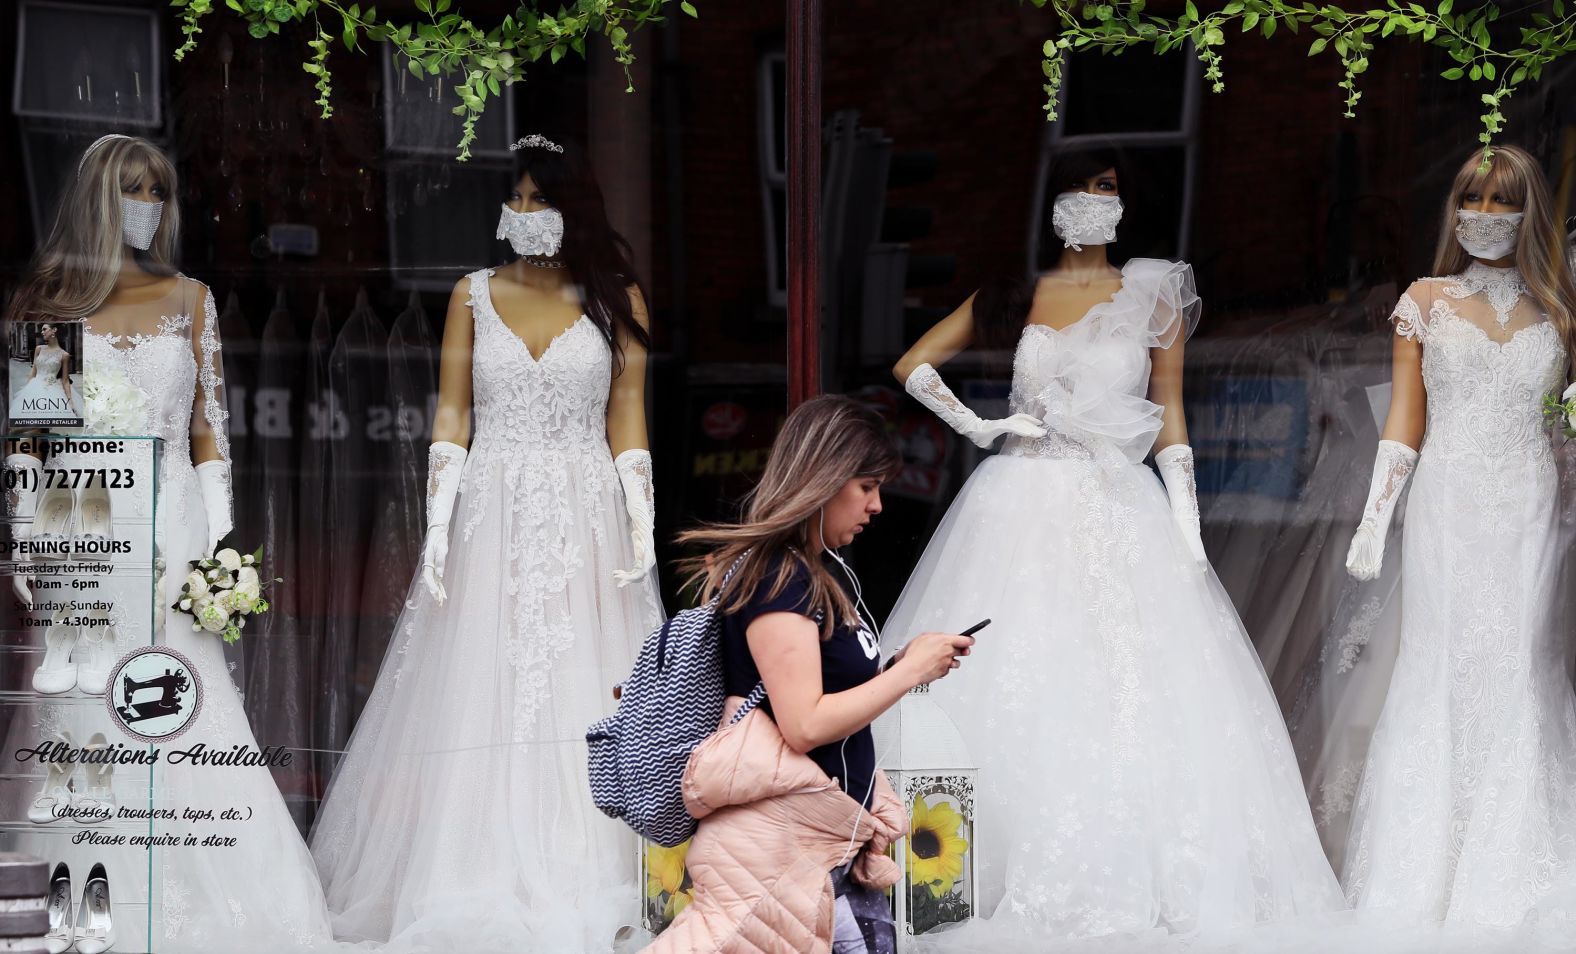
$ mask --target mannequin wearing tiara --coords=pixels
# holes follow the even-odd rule
[[[1340,908],[1343,900],[1316,835],[1285,728],[1257,656],[1205,558],[1182,405],[1182,348],[1201,308],[1188,265],[1134,258],[1117,270],[1105,257],[1124,210],[1119,191],[1130,184],[1113,149],[1066,152],[1053,163],[1054,230],[1064,246],[1059,261],[1027,288],[987,286],[921,338],[894,369],[912,396],[982,448],[1007,434],[1002,450],[975,469],[933,536],[885,626],[887,633],[955,630],[985,616],[994,620],[970,662],[929,694],[957,726],[978,768],[976,852],[981,920],[925,938],[924,950],[1031,952],[1098,935],[1173,932],[1219,936],[1256,923]],[[955,397],[933,368],[970,345],[1013,353],[1011,417],[983,421]],[[1163,484],[1143,462],[1153,450]]]
[[[199,676],[203,692],[200,714],[178,743],[227,753],[235,746],[257,748],[218,635],[191,629],[191,619],[166,611],[178,599],[189,562],[211,552],[231,528],[230,469],[222,358],[213,296],[204,285],[176,273],[172,263],[179,241],[176,172],[168,157],[146,140],[115,134],[90,145],[65,192],[55,226],[39,250],[12,307],[15,318],[34,315],[83,320],[86,375],[121,375],[144,395],[137,421],[120,425],[116,433],[163,437],[154,537],[165,570],[156,585],[157,641],[185,655]],[[275,952],[329,944],[329,924],[313,862],[267,768],[198,766],[160,763],[152,779],[152,808],[213,812],[214,822],[172,825],[176,834],[237,839],[228,848],[162,847],[151,856],[147,848],[74,844],[56,821],[50,834],[20,838],[22,850],[67,863],[80,879],[103,863],[112,902],[112,931],[75,938],[78,951],[126,950]],[[99,732],[115,741],[104,706],[40,705],[36,720],[20,720],[32,746],[66,732],[81,746]],[[147,636],[109,610],[115,628],[81,629],[75,646],[79,687]],[[149,772],[125,767],[106,774],[117,804],[149,807]],[[51,466],[84,469],[106,465],[89,453],[57,456]],[[251,812],[245,824],[217,820],[232,807]],[[8,467],[33,469],[38,461],[12,456]],[[120,586],[118,573],[100,582],[106,596]],[[34,801],[35,807],[61,795],[46,788]],[[148,585],[133,574],[124,585]],[[19,817],[7,804],[2,817]],[[21,573],[14,584],[26,591]]]
[[[531,135],[515,145],[523,171],[501,214],[498,231],[520,257],[505,266],[473,272],[454,289],[443,334],[438,405],[428,468],[426,547],[378,679],[327,794],[311,840],[339,937],[470,951],[606,951],[639,916],[633,835],[596,810],[585,788],[585,729],[613,705],[608,690],[628,673],[638,640],[661,620],[653,573],[653,490],[643,411],[648,317],[624,240],[612,230],[584,153]]]

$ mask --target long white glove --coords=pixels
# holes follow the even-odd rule
[[[1414,472],[1419,455],[1417,451],[1406,445],[1392,440],[1381,440],[1378,445],[1369,494],[1363,512],[1363,516],[1350,545],[1346,565],[1350,575],[1360,580],[1373,580],[1380,574],[1386,538],[1400,495]]]
[[[1004,434],[1033,438],[1044,437],[1046,430],[1041,421],[1031,415],[1020,413],[998,420],[983,420],[959,401],[946,385],[936,370],[927,363],[916,367],[905,382],[905,390],[934,413],[946,424],[981,447],[988,447],[998,437]]]
[[[1197,564],[1204,567],[1208,562],[1201,538],[1201,527],[1196,485],[1194,454],[1190,446],[1185,444],[1172,444],[1155,453],[1156,464],[1165,485],[1174,519],[1180,529]]]
[[[422,559],[422,579],[434,599],[441,604],[446,601],[446,593],[442,583],[448,548],[449,525],[467,453],[466,449],[450,442],[438,441],[430,445],[427,490],[427,530]]]
[[[32,523],[41,491],[43,467],[41,461],[29,454],[11,454],[4,459],[5,470],[10,474],[10,498],[7,502],[8,515],[12,517],[12,541],[18,544],[31,536]],[[12,578],[13,592],[25,603],[31,603],[31,593],[28,584],[29,574],[22,566],[31,562],[19,546],[14,554],[18,567]]]
[[[620,587],[644,578],[655,565],[654,538],[654,486],[651,455],[644,449],[629,449],[618,455],[614,462],[623,491],[635,556],[635,564],[632,569],[615,571],[614,575]]]
[[[206,554],[212,554],[219,541],[233,529],[232,511],[233,501],[230,464],[222,460],[211,460],[197,465],[195,470],[206,515],[208,529]]]

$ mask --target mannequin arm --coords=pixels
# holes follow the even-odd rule
[[[646,415],[645,394],[648,355],[645,348],[621,330],[616,335],[616,343],[623,355],[623,368],[611,383],[607,412],[607,433],[610,450],[615,457],[631,449],[649,449]],[[649,313],[638,287],[631,286],[629,292],[633,318],[640,326],[649,331]]]
[[[956,310],[931,328],[901,357],[894,367],[893,372],[899,383],[906,383],[915,370],[926,363],[937,369],[969,346],[973,338],[973,323],[972,306],[976,296],[972,294]]]
[[[466,278],[459,281],[452,292],[446,315],[440,354],[438,399],[432,429],[432,441],[450,443],[462,448],[468,448],[471,428],[470,414],[472,402],[472,353],[474,328],[470,297],[470,280]]]
[[[1422,372],[1422,343],[1396,334],[1393,338],[1392,359],[1392,392],[1391,401],[1381,439],[1395,441],[1415,450],[1420,448],[1425,433],[1426,417],[1426,393]]]
[[[1156,452],[1173,445],[1186,445],[1189,441],[1183,405],[1184,359],[1184,342],[1179,338],[1168,348],[1151,348],[1152,370],[1150,380],[1150,400],[1164,409],[1162,426],[1153,446]]]

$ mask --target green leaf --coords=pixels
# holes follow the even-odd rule
[[[1472,81],[1479,81],[1482,77],[1483,72],[1481,66],[1475,63],[1470,70],[1469,76]]]
[[[1440,16],[1445,16],[1449,15],[1453,7],[1454,0],[1441,0],[1438,7],[1438,12]]]
[[[240,0],[226,0],[226,5],[231,9],[239,13],[243,13],[245,12],[239,1]]]
[[[1458,80],[1463,77],[1464,71],[1459,67],[1455,67],[1446,70],[1441,74],[1444,79],[1451,80]]]
[[[1273,36],[1276,30],[1278,21],[1272,17],[1264,20],[1261,25],[1261,31],[1263,36],[1267,39]]]
[[[1527,74],[1527,69],[1524,67],[1518,67],[1512,74],[1510,80],[1510,85],[1515,86],[1523,82]]]
[[[1185,6],[1186,16],[1187,20],[1195,22],[1199,21],[1199,16],[1197,8],[1192,0],[1186,0]]]
[[[1483,65],[1482,73],[1485,78],[1491,81],[1495,80],[1497,71],[1495,66],[1492,61],[1486,61]]]
[[[248,33],[254,38],[261,39],[266,37],[270,33],[268,26],[262,22],[253,22],[249,24]]]
[[[553,64],[558,63],[563,57],[565,49],[562,45],[556,45],[551,49],[550,60]]]
[[[1326,48],[1328,41],[1326,38],[1320,37],[1314,40],[1309,49],[1308,56],[1314,56],[1320,53]]]
[[[419,80],[425,78],[425,74],[419,61],[413,58],[408,58],[406,62],[409,70]]]
[[[1243,32],[1247,32],[1256,27],[1260,19],[1260,14],[1256,12],[1248,12],[1243,19]]]
[[[415,4],[418,10],[419,11],[430,16],[432,12],[431,0],[415,0]]]
[[[438,0],[436,10],[437,13],[444,13],[450,9],[452,0]]]

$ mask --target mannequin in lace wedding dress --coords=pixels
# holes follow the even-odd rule
[[[473,272],[456,284],[443,333],[438,414],[429,455],[428,534],[423,559],[373,692],[322,807],[311,841],[339,937],[391,941],[390,947],[480,952],[601,952],[639,921],[633,834],[595,809],[586,786],[584,732],[613,706],[610,688],[626,676],[638,643],[662,618],[653,574],[651,465],[644,416],[646,312],[623,241],[611,228],[582,150],[532,135],[515,144],[524,172],[502,213],[498,231],[521,257],[504,267]]]
[[[1560,551],[1554,445],[1540,407],[1543,397],[1566,386],[1576,297],[1543,173],[1526,151],[1497,146],[1486,172],[1476,150],[1462,166],[1448,199],[1434,270],[1441,276],[1415,282],[1400,299],[1394,314],[1394,395],[1379,448],[1368,501],[1348,556],[1348,569],[1361,580],[1379,575],[1388,527],[1410,480],[1400,559],[1399,651],[1352,810],[1343,881],[1353,904],[1398,919],[1507,927],[1521,924],[1535,909],[1568,905],[1576,866],[1576,704],[1567,672],[1568,622],[1555,619]]]
[[[179,241],[176,172],[166,156],[146,140],[112,135],[90,145],[62,203],[58,222],[34,262],[14,304],[15,313],[85,318],[84,360],[86,377],[121,378],[140,393],[140,406],[122,408],[134,420],[114,433],[163,437],[154,538],[164,572],[155,590],[157,641],[183,654],[200,676],[204,695],[199,715],[178,741],[183,750],[199,744],[226,754],[236,745],[257,749],[218,636],[191,628],[191,618],[166,610],[178,599],[189,562],[209,553],[231,528],[230,464],[221,350],[213,295],[204,285],[174,273],[170,262]],[[155,831],[236,839],[232,847],[106,847],[74,842],[64,820],[21,840],[22,849],[53,861],[65,860],[80,879],[96,861],[106,866],[114,909],[115,949],[181,952],[299,950],[331,943],[327,913],[313,862],[266,766],[199,766],[161,763],[153,774],[152,806],[163,809],[213,811],[214,821],[160,823]],[[30,747],[68,732],[79,746],[100,731],[112,741],[128,741],[109,723],[105,707],[47,703],[38,705],[35,720],[20,727]],[[125,766],[112,774],[113,798],[122,806],[149,805],[148,772]],[[146,641],[146,635],[110,610],[116,644],[104,647],[112,659]],[[67,453],[51,461],[51,468],[105,467],[106,460],[88,453]],[[39,461],[25,455],[11,455],[7,467],[34,470]],[[230,807],[251,811],[245,824],[220,818]],[[78,653],[95,640],[84,631]],[[14,586],[24,594],[27,580],[20,574]]]
[[[958,727],[979,770],[976,840],[981,920],[924,937],[925,950],[1028,951],[1101,935],[1207,934],[1344,907],[1337,884],[1319,845],[1288,738],[1259,660],[1204,556],[1181,396],[1182,348],[1200,310],[1188,265],[1136,258],[1117,271],[1105,259],[1121,213],[1115,156],[1096,152],[1067,156],[1056,175],[1055,232],[1067,245],[1058,264],[1021,293],[986,287],[922,338],[895,369],[911,394],[978,445],[1008,434],[1001,452],[976,468],[932,538],[885,627],[887,632],[954,631],[984,617],[992,618],[966,666],[930,694]],[[954,398],[932,367],[968,346],[991,348],[992,335],[1014,353],[1010,418],[983,421]],[[1153,447],[1164,485],[1142,463]]]

